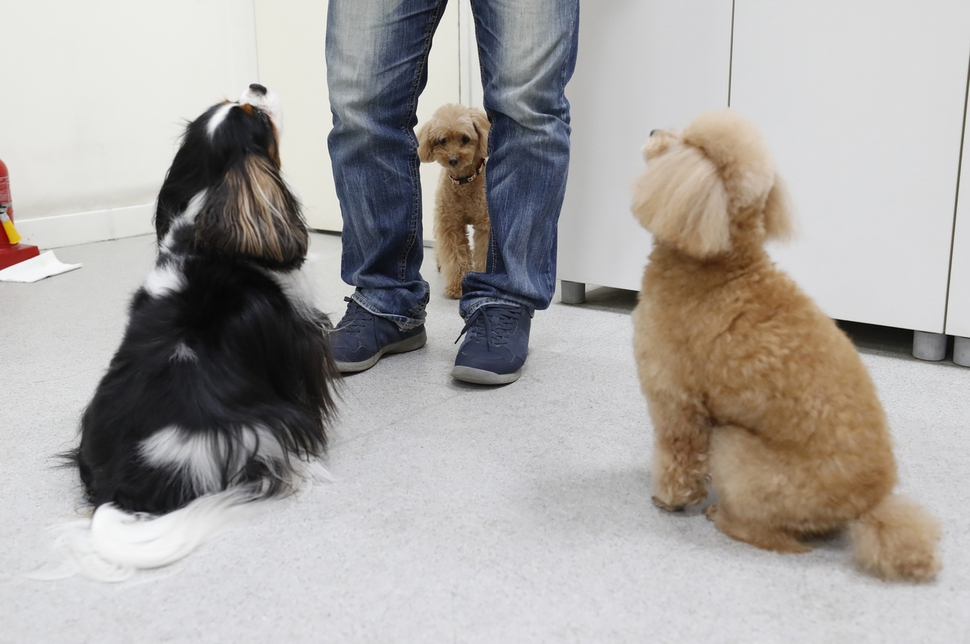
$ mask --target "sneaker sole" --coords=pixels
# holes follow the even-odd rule
[[[465,366],[455,366],[452,371],[452,377],[458,380],[468,383],[486,385],[499,385],[508,384],[516,381],[521,376],[521,369],[515,372],[507,374],[500,374],[488,371]]]
[[[372,367],[380,360],[383,355],[388,354],[403,353],[413,351],[421,348],[426,344],[427,338],[426,330],[422,330],[421,333],[412,337],[386,346],[366,360],[355,362],[346,362],[336,361],[337,370],[341,373],[354,373],[366,370]]]

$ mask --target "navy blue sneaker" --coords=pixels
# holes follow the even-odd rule
[[[488,385],[508,384],[518,379],[527,356],[531,319],[529,311],[521,306],[497,305],[487,305],[478,309],[467,321],[462,331],[465,337],[457,355],[452,373],[452,377],[465,382]]]
[[[409,352],[423,347],[426,343],[427,335],[423,324],[409,331],[401,331],[396,323],[383,317],[372,314],[350,298],[344,298],[349,302],[346,314],[329,336],[332,350],[338,371],[342,373],[352,373],[370,369],[384,354]]]

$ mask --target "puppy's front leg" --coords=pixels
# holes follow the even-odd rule
[[[654,393],[649,396],[649,407],[654,426],[655,438],[653,465],[654,495],[652,499],[655,505],[669,511],[681,511],[685,506],[700,503],[707,495],[706,484],[711,426],[709,416],[700,401],[686,395],[676,396],[664,393]]]
[[[484,222],[481,222],[474,226],[473,243],[473,270],[479,272],[485,272],[487,268],[487,260],[489,251],[490,233],[490,221],[486,218]]]
[[[445,283],[445,293],[448,298],[459,299],[462,294],[462,278],[471,268],[471,254],[464,220],[455,212],[439,204],[435,217],[435,244],[436,254]]]

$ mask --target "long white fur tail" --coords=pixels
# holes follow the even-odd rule
[[[940,536],[939,521],[913,500],[897,494],[890,494],[863,516],[850,529],[855,557],[862,568],[884,579],[893,580],[926,581],[933,579],[942,567],[936,551]]]
[[[207,541],[253,513],[264,497],[259,491],[248,488],[236,488],[197,498],[184,507],[160,516],[128,513],[111,504],[99,505],[91,518],[73,521],[53,528],[57,532],[52,563],[24,576],[38,580],[56,580],[78,575],[102,582],[120,582],[131,578],[137,570],[159,568],[182,559]],[[303,463],[298,474],[299,481],[293,481],[290,491],[308,490],[314,481],[333,479],[319,463]]]
[[[59,533],[55,545],[55,559],[60,559],[59,563],[28,574],[29,578],[45,580],[59,579],[77,575],[104,582],[115,582],[127,580],[139,569],[151,569],[171,564],[188,555],[206,541],[224,531],[251,511],[251,495],[236,489],[196,499],[184,507],[170,513],[158,516],[128,513],[110,504],[98,506],[90,520],[76,521],[54,528]]]

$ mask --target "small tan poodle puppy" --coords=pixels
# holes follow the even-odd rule
[[[421,161],[426,163],[437,162],[443,166],[437,188],[434,222],[435,246],[438,268],[444,275],[446,296],[457,300],[462,295],[462,279],[468,271],[485,271],[488,253],[490,229],[485,186],[485,171],[490,123],[485,113],[481,110],[456,104],[446,104],[437,109],[430,120],[421,127],[417,135],[419,143],[418,154]],[[468,225],[473,227],[473,250],[469,246]]]
[[[850,526],[855,556],[863,568],[885,579],[928,580],[941,568],[935,549],[939,538],[938,521],[913,501],[892,493],[897,477],[886,418],[869,375],[850,340],[786,275],[776,268],[763,247],[768,239],[787,237],[792,232],[788,196],[757,127],[731,110],[704,113],[681,132],[654,131],[643,149],[649,169],[634,185],[634,216],[653,234],[654,244],[633,319],[635,358],[655,430],[654,504],[671,512],[705,500],[709,481],[720,499],[706,511],[719,530],[734,539],[779,552],[804,552],[811,549],[802,540]]]

